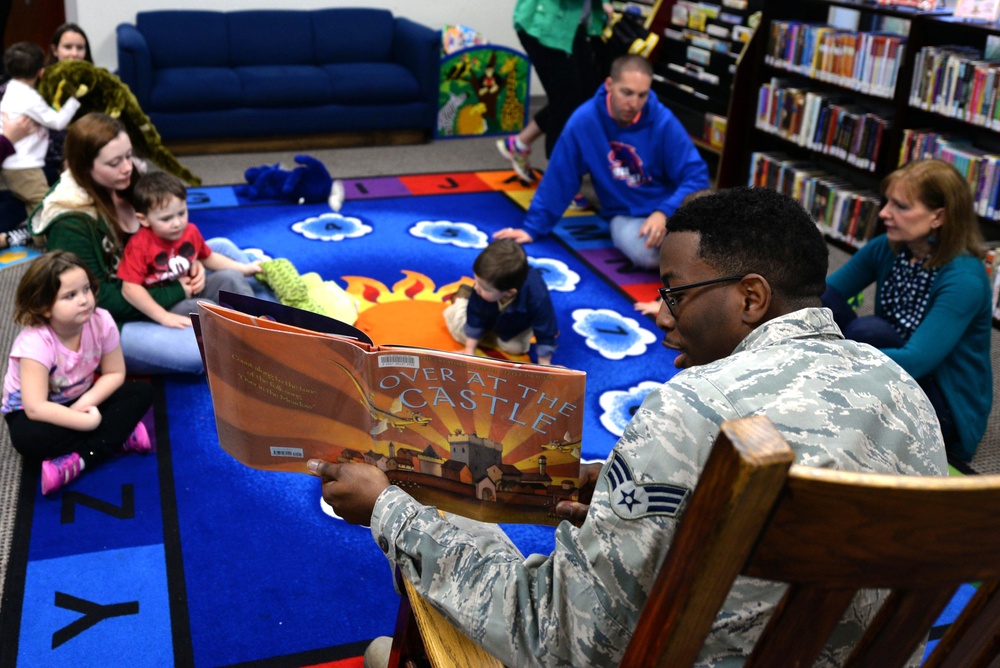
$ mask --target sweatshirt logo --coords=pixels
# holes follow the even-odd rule
[[[630,187],[639,187],[649,182],[651,178],[644,173],[642,161],[634,147],[617,141],[609,141],[611,148],[608,154],[609,164],[613,178],[624,182]]]

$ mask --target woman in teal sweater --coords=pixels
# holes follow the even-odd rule
[[[991,289],[980,255],[982,239],[967,182],[955,168],[939,159],[910,163],[887,176],[881,185],[887,203],[879,213],[887,232],[866,244],[845,265],[828,278],[824,304],[830,308],[846,337],[876,346],[919,381],[936,409],[949,453],[962,461],[971,460],[985,431],[992,403],[991,330]],[[860,292],[874,281],[876,285],[875,316],[857,317],[845,299]]]

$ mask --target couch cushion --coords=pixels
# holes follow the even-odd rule
[[[279,66],[261,65],[253,67],[240,67],[235,70],[241,83],[243,106],[254,108],[267,108],[297,106],[317,106],[331,103],[332,98],[332,89],[329,77],[321,68],[307,65],[285,65]]]
[[[311,64],[317,64],[314,51],[311,11],[283,10],[243,10],[230,12],[227,16],[230,59],[233,66]]]
[[[150,108],[145,111],[170,111],[175,112],[229,109],[241,106],[242,100],[242,85],[236,72],[230,68],[202,67],[177,67],[155,71],[150,101]]]
[[[359,8],[336,8],[310,11],[314,34],[316,60],[318,64],[357,62],[388,62],[392,60],[392,48],[394,33],[394,18],[390,10]]]
[[[145,11],[137,14],[136,27],[145,38],[148,45],[154,70],[172,67],[225,67],[230,65],[229,56],[230,51],[225,13],[210,11],[180,10]]]
[[[420,91],[418,82],[405,67],[391,63],[374,63],[367,62],[335,65],[324,65],[322,68],[329,77],[332,93],[332,102],[339,104],[361,104],[365,105],[394,104],[420,101]]]

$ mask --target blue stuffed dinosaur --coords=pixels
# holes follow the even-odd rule
[[[342,183],[334,181],[323,163],[309,155],[297,155],[294,159],[299,166],[291,170],[281,169],[280,164],[259,166],[247,169],[244,175],[248,185],[235,187],[237,194],[248,199],[279,199],[302,203],[316,203],[327,202],[335,212],[339,210],[344,198]]]

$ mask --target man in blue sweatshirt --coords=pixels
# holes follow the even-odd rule
[[[508,228],[493,234],[496,239],[511,238],[520,243],[529,243],[551,231],[580,187],[583,175],[589,172],[600,204],[602,216],[609,221],[613,244],[637,267],[653,269],[658,266],[660,245],[666,232],[666,222],[686,195],[709,187],[708,169],[680,122],[650,91],[652,82],[652,65],[642,56],[626,55],[614,60],[609,76],[593,98],[574,112],[560,136],[521,228]]]

